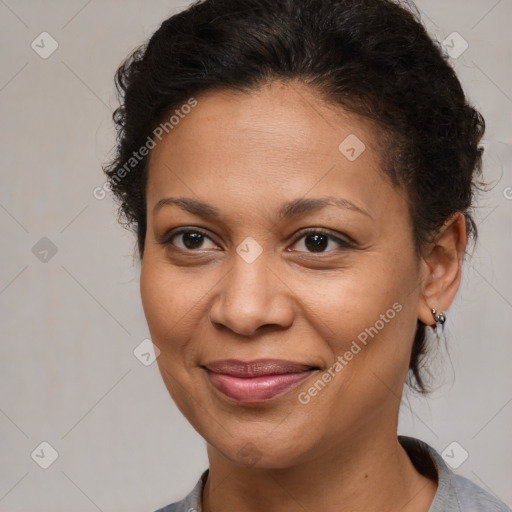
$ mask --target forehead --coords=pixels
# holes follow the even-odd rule
[[[381,152],[377,129],[371,122],[323,101],[320,95],[302,84],[273,82],[250,92],[212,91],[196,97],[197,105],[176,124],[150,153],[147,202],[155,202],[168,192],[212,198],[216,203],[252,200],[256,205],[281,200],[283,195],[294,197],[331,195],[337,191],[343,196],[351,195],[354,200],[367,203],[369,209],[384,210],[387,203],[396,203],[396,198],[385,197],[403,194],[391,186],[380,165]]]

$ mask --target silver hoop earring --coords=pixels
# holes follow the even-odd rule
[[[444,329],[444,325],[446,321],[446,312],[444,311],[437,312],[436,309],[432,309],[432,312],[436,326],[434,329],[437,332],[441,331],[442,333]]]

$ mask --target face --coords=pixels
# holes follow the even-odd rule
[[[150,155],[147,189],[147,231],[141,276],[141,296],[152,339],[161,352],[157,362],[168,390],[182,413],[215,450],[231,461],[263,467],[286,467],[373,436],[396,434],[396,420],[418,314],[420,275],[406,198],[402,190],[393,186],[382,172],[377,134],[370,122],[321,101],[317,93],[301,85],[274,82],[250,93],[212,92],[197,97],[197,105],[159,142]]]

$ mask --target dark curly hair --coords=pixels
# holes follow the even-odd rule
[[[403,188],[409,201],[415,246],[419,254],[447,219],[455,212],[464,212],[469,236],[476,236],[476,226],[469,212],[479,183],[483,149],[478,145],[485,130],[484,119],[469,103],[441,45],[429,37],[414,6],[409,3],[386,0],[202,0],[164,21],[148,42],[135,50],[116,71],[116,83],[121,105],[113,114],[118,134],[115,157],[103,168],[108,178],[106,183],[120,203],[120,221],[137,232],[139,255],[143,257],[146,223],[145,190],[149,142],[154,143],[157,127],[195,95],[216,89],[227,89],[249,92],[272,80],[299,81],[312,87],[326,100],[373,121],[379,130],[382,142],[382,169],[394,184]],[[426,394],[428,387],[422,372],[427,346],[427,326],[418,320],[407,382],[411,388]]]

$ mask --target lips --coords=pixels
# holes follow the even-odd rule
[[[287,361],[270,359],[245,362],[237,360],[229,360],[215,361],[204,365],[211,383],[215,388],[230,399],[240,403],[252,404],[273,399],[289,391],[308,378],[313,372],[317,371],[318,367]]]

